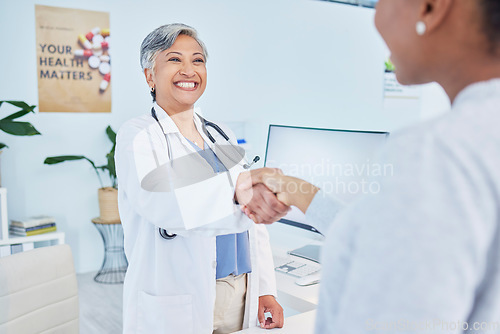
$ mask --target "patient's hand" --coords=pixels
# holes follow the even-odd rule
[[[290,209],[290,207],[284,204],[277,199],[276,195],[269,190],[264,184],[257,184],[252,188],[253,196],[251,201],[242,207],[243,212],[256,223],[270,224],[277,221],[287,214]]]
[[[262,183],[243,187],[239,183],[244,181],[248,175],[239,176],[237,183],[235,197],[242,206],[242,209],[254,222],[259,223],[270,224],[282,218],[290,210],[289,206],[282,203],[278,200],[273,192]]]
[[[251,196],[251,191],[256,186],[263,183],[272,193],[277,194],[277,199],[287,205],[293,205],[298,207],[304,214],[312,200],[319,189],[306,181],[297,178],[284,175],[280,170],[271,168],[262,168],[239,174],[236,191],[241,193],[246,196]],[[253,211],[251,207],[243,208],[244,212],[251,217]]]

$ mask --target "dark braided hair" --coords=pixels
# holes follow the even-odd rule
[[[481,7],[484,20],[483,29],[487,36],[490,42],[492,51],[495,52],[500,50],[500,0],[481,0]]]

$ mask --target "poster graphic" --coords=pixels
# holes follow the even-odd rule
[[[35,5],[36,25],[37,73],[38,80],[39,112],[89,112],[94,113],[111,112],[111,80],[110,47],[109,13],[65,8]]]

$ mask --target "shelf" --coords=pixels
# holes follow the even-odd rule
[[[0,188],[0,240],[8,238],[8,225],[7,206],[7,189],[5,188]]]
[[[58,241],[58,244],[64,244],[65,234],[64,232],[51,232],[32,236],[25,236],[27,237],[10,235],[8,239],[0,240],[0,246],[7,245],[18,244],[30,242],[36,242],[56,240]]]
[[[65,240],[65,232],[52,232],[29,236],[21,236],[11,235],[9,231],[7,209],[7,188],[0,188],[0,245],[2,249],[0,251],[0,256],[7,256],[11,254],[12,250],[11,245],[22,244],[34,244],[25,249],[25,245],[21,248],[24,250],[35,248],[34,243],[43,242],[50,242],[51,245],[55,245],[64,244]],[[46,245],[37,245],[41,247]]]

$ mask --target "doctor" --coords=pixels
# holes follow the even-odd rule
[[[273,262],[267,231],[263,225],[255,226],[239,209],[238,198],[251,198],[250,204],[260,219],[270,223],[285,215],[289,208],[278,201],[265,186],[246,192],[233,192],[238,176],[248,164],[231,131],[225,127],[207,121],[195,111],[194,104],[204,92],[207,80],[206,62],[207,52],[194,29],[181,23],[160,26],[146,37],[141,46],[141,64],[154,101],[152,109],[143,115],[126,122],[119,130],[115,157],[119,184],[119,208],[125,235],[125,251],[129,264],[124,284],[123,333],[228,333],[259,324],[266,328],[283,327],[283,310],[275,299],[276,291]],[[264,319],[264,312],[271,312],[272,319]]]

